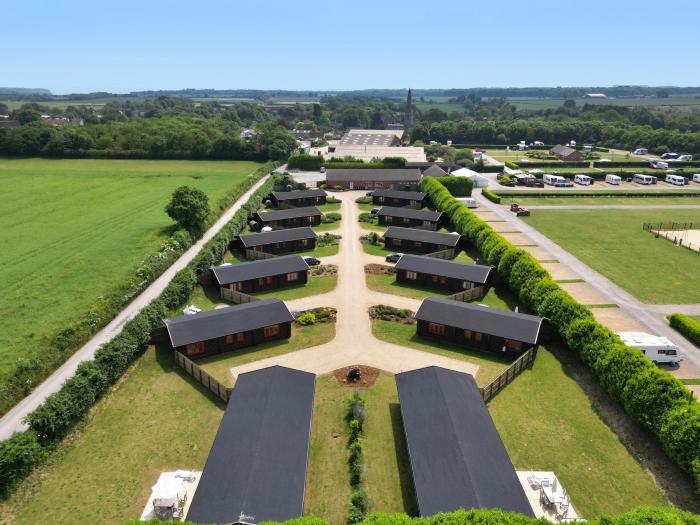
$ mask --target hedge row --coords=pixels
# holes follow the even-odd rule
[[[470,178],[464,177],[442,177],[442,183],[453,196],[458,197],[467,197],[471,196],[473,188],[473,182]]]
[[[600,168],[613,167],[611,168],[620,167],[649,167],[650,163],[647,161],[610,161],[612,162],[593,161],[593,167]],[[681,162],[668,162],[669,168],[700,167],[700,161],[683,161]]]
[[[670,325],[682,334],[697,346],[700,346],[700,322],[684,314],[674,313],[669,318]]]
[[[501,204],[501,197],[500,195],[495,193],[491,190],[487,188],[483,188],[482,191],[482,195],[488,199],[489,200],[497,204]]]
[[[379,168],[404,168],[406,163],[406,159],[399,157],[389,157],[385,158],[380,161],[364,162],[360,160],[355,161],[338,158],[324,159],[322,155],[297,154],[289,157],[287,164],[288,169],[297,169],[307,171],[319,171],[322,166],[335,169],[341,168],[345,169],[356,168],[362,169]]]
[[[366,516],[368,505],[368,498],[366,492],[361,489],[362,479],[364,472],[363,435],[365,420],[366,401],[356,392],[348,403],[346,418],[349,432],[348,446],[349,454],[348,461],[350,481],[353,491],[350,505],[345,521],[350,525],[354,525],[362,521]]]
[[[460,510],[448,513],[439,513],[429,517],[411,517],[403,513],[374,513],[359,523],[361,525],[541,525],[549,523],[542,518],[538,519],[512,512],[508,512],[498,509],[477,509],[475,510]],[[618,515],[606,516],[596,519],[588,520],[588,525],[700,525],[700,516],[668,506],[664,507],[648,507],[643,507]],[[305,516],[283,522],[283,525],[330,525],[326,520],[313,516]],[[197,525],[192,522],[170,521],[160,521],[156,519],[145,522],[134,519],[121,525]],[[277,522],[262,522],[261,525],[273,524]]]
[[[540,316],[545,317],[567,345],[588,365],[612,398],[621,403],[625,410],[633,419],[656,435],[668,456],[694,478],[696,487],[700,492],[700,406],[683,384],[668,373],[659,369],[639,351],[626,346],[613,332],[596,321],[590,310],[576,301],[552,279],[548,272],[527,252],[514,246],[449,194],[437,179],[426,177],[420,183],[421,189],[429,194],[436,207],[447,213],[457,230],[476,247],[488,264],[496,267],[500,277],[522,301]]]
[[[65,382],[61,389],[47,398],[38,408],[27,416],[28,431],[15,434],[10,438],[0,443],[0,495],[6,497],[18,483],[46,458],[63,437],[80,421],[85,418],[91,406],[102,397],[134,361],[139,356],[146,350],[153,330],[162,326],[162,321],[171,311],[184,303],[189,297],[200,275],[222,260],[230,242],[245,226],[247,217],[257,210],[264,197],[272,190],[273,182],[272,177],[260,187],[225,226],[202,249],[195,259],[176,275],[164,291],[129,322],[116,337],[98,349],[93,360],[81,363],[75,375]]]
[[[553,169],[562,168],[589,168],[591,164],[590,161],[573,161],[569,162],[563,161],[562,162],[552,161],[547,162],[534,160],[529,162],[523,162],[519,163],[520,169],[533,168],[549,168]],[[604,163],[608,165],[612,163]]]

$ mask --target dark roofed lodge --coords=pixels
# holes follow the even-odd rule
[[[377,189],[372,192],[372,200],[374,204],[379,204],[391,206],[408,207],[419,209],[423,208],[427,199],[427,194],[422,192],[408,191],[404,191],[389,189]]]
[[[418,227],[428,230],[437,230],[441,222],[443,216],[442,212],[426,210],[422,210],[404,207],[398,207],[384,206],[377,212],[378,224],[386,226],[396,225],[407,228]]]
[[[326,184],[330,187],[339,186],[344,189],[353,190],[370,190],[386,188],[395,189],[412,189],[416,187],[422,176],[421,170],[417,169],[368,169],[327,169],[326,174]]]
[[[212,274],[219,287],[245,293],[253,293],[307,283],[309,267],[301,256],[290,255],[243,263],[218,266],[212,268]]]
[[[269,198],[274,207],[282,209],[293,207],[300,207],[315,206],[325,204],[327,199],[327,193],[321,189],[310,189],[306,190],[299,190],[284,192],[272,191]]]
[[[316,226],[320,224],[322,213],[316,206],[291,208],[277,210],[261,211],[254,214],[254,220],[263,226],[267,226],[281,228],[290,228],[306,226]]]
[[[384,244],[386,249],[391,250],[396,250],[402,252],[429,253],[450,249],[459,249],[461,236],[457,234],[444,233],[417,229],[390,226],[384,234]]]
[[[401,257],[395,266],[397,282],[439,289],[454,292],[469,290],[479,286],[487,285],[493,267],[481,265],[460,263],[447,260],[424,256],[406,254]]]
[[[241,235],[234,241],[233,246],[245,250],[249,250],[259,251],[272,254],[277,254],[304,251],[314,249],[317,236],[315,232],[309,227],[301,227],[272,231]]]

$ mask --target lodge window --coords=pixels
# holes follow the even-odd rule
[[[298,278],[298,272],[289,272],[291,273],[287,273],[287,281],[296,281]]]
[[[401,240],[396,238],[392,239],[392,245],[396,246],[400,246],[401,244]]]
[[[403,222],[407,224],[410,222],[410,219],[406,217],[404,219],[403,217]]]
[[[375,184],[375,188],[383,188],[383,183],[379,182],[376,182]]]
[[[301,246],[307,246],[309,241],[308,239],[301,239],[300,242]]]
[[[199,342],[195,343],[186,345],[186,352],[188,356],[196,356],[201,354],[205,352],[205,342]]]
[[[506,340],[505,345],[508,350],[516,351],[520,351],[522,348],[522,342],[518,341],[508,340]]]
[[[422,246],[422,242],[416,241],[414,243],[414,247],[419,248]]]
[[[380,203],[384,202],[384,198],[382,197],[378,197],[378,202]]]
[[[423,225],[428,226],[432,225],[431,224],[431,221],[426,221],[428,220],[424,221],[423,220]]]
[[[431,323],[428,324],[428,331],[430,334],[437,335],[444,335],[445,331],[445,326],[441,324],[431,322]]]
[[[243,283],[241,282],[237,282],[229,284],[229,289],[233,291],[241,291],[243,286]]]
[[[390,223],[392,223],[392,217],[390,216],[385,216],[385,222]]]
[[[264,330],[264,336],[267,337],[272,337],[278,335],[280,332],[280,326],[278,325],[272,325],[270,326],[264,327],[263,332]]]
[[[308,222],[308,223],[312,223],[314,222],[314,218],[313,216],[309,216],[308,218],[307,216]]]
[[[462,289],[466,289],[465,290],[468,288],[468,284],[467,281],[462,281]]]
[[[405,276],[406,274],[406,278],[412,280],[416,280],[417,278],[417,272],[410,271],[406,271]]]

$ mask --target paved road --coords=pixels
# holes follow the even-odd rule
[[[355,364],[363,364],[394,373],[434,365],[440,366],[476,375],[479,366],[471,363],[388,343],[374,338],[367,309],[377,303],[416,310],[421,301],[394,295],[387,295],[369,290],[366,286],[364,265],[368,263],[385,262],[382,258],[366,254],[358,238],[365,232],[358,223],[359,210],[353,200],[365,193],[356,191],[335,194],[341,201],[342,226],[338,231],[342,236],[339,255],[322,259],[322,263],[339,264],[338,287],[329,293],[287,302],[290,309],[301,309],[319,306],[332,306],[338,309],[336,336],[333,340],[325,344],[242,365],[231,369],[233,380],[242,373],[274,365],[281,365],[318,374],[328,373],[339,368]]]
[[[526,205],[527,208],[533,210],[588,210],[611,209],[624,209],[628,210],[633,209],[700,209],[700,205]]]
[[[675,342],[680,347],[684,357],[695,369],[700,370],[700,350],[689,341],[668,325],[664,318],[667,305],[648,305],[642,302],[607,278],[590,267],[532,227],[519,219],[504,206],[492,203],[479,194],[479,199],[482,206],[496,215],[530,238],[538,245],[552,254],[555,259],[579,275],[592,287],[606,299],[606,303],[616,304],[629,316],[648,328],[648,331],[668,338]]]
[[[34,389],[31,393],[0,419],[0,439],[5,439],[11,436],[12,432],[26,430],[26,425],[22,422],[23,418],[39,406],[47,396],[58,391],[64,382],[74,374],[79,364],[83,361],[92,359],[97,349],[117,335],[126,322],[130,320],[152,301],[160,295],[175,275],[194,259],[206,242],[219,232],[224,225],[228,222],[248,199],[264,182],[270,176],[266,176],[259,181],[236,201],[207,232],[170,267],[123,310],[106,326],[81,348],[48,378]]]

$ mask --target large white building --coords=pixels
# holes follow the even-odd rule
[[[423,162],[427,160],[423,148],[408,146],[400,146],[405,131],[401,129],[383,130],[359,129],[350,129],[341,139],[335,147],[331,146],[326,156],[328,158],[340,158],[351,156],[366,161],[376,158],[397,157],[402,157],[411,162]]]

